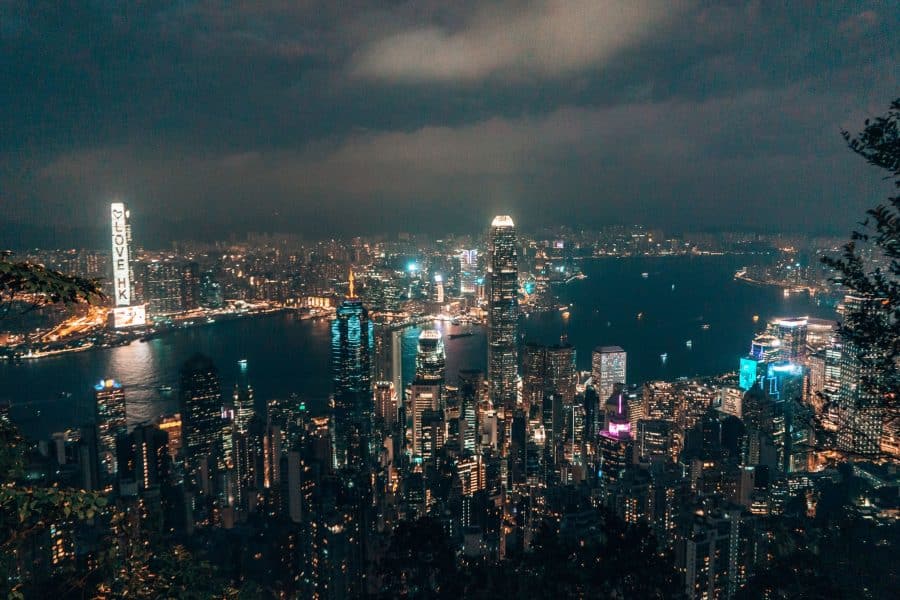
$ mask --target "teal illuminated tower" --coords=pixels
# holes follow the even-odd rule
[[[373,397],[371,375],[374,344],[374,327],[361,300],[355,296],[354,278],[351,271],[349,296],[339,306],[331,326],[332,338],[333,409],[334,423],[334,457],[335,467],[361,466],[368,459],[366,450],[373,409]]]

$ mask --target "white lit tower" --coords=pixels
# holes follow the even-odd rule
[[[114,327],[118,328],[142,325],[145,323],[145,310],[143,304],[139,304],[134,283],[132,239],[130,220],[130,214],[123,202],[110,203],[112,266],[114,307],[112,313]]]
[[[517,240],[515,226],[510,216],[496,216],[491,224],[490,239],[489,283],[490,287],[488,318],[488,376],[492,401],[495,405],[512,409],[516,403],[518,315],[518,283]]]
[[[838,430],[837,441],[839,450],[855,455],[875,455],[880,452],[883,427],[883,418],[882,395],[877,389],[881,384],[878,373],[874,365],[877,350],[862,348],[850,339],[844,339],[841,353],[840,372],[840,380],[838,394]],[[874,306],[880,300],[847,295],[843,301],[846,313],[854,312],[874,311]]]

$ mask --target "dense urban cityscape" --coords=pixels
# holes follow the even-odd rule
[[[322,1],[0,2],[0,586],[0,599],[291,600],[526,598],[701,600],[887,599],[900,597],[900,98],[900,10],[877,0],[835,3],[677,0]]]
[[[29,254],[60,272],[102,279],[109,307],[40,308],[13,321],[29,328],[6,333],[7,362],[50,360],[62,353],[144,343],[183,327],[214,327],[217,319],[252,318],[278,310],[330,322],[332,394],[318,410],[304,397],[260,398],[254,392],[252,360],[221,366],[199,353],[181,366],[176,390],[178,411],[141,422],[128,422],[129,386],[116,372],[102,373],[91,391],[93,415],[30,446],[27,479],[101,492],[128,518],[134,536],[179,542],[207,556],[234,584],[250,582],[275,595],[328,598],[412,592],[411,570],[431,567],[407,564],[399,581],[383,571],[405,526],[425,527],[407,535],[438,535],[453,558],[439,569],[478,568],[516,561],[547,544],[547,535],[583,544],[611,544],[608,520],[645,529],[645,551],[662,561],[652,594],[732,598],[771,562],[786,521],[815,518],[823,501],[854,481],[849,509],[869,526],[896,523],[900,428],[860,392],[863,373],[832,320],[792,314],[761,324],[731,373],[670,381],[630,381],[626,340],[592,349],[589,370],[580,371],[566,329],[570,307],[560,303],[559,289],[585,279],[581,264],[602,257],[740,253],[753,265],[734,274],[743,285],[762,284],[811,295],[841,313],[861,300],[841,293],[817,255],[837,250],[837,241],[720,234],[692,243],[637,226],[590,234],[558,230],[546,241],[520,235],[511,216],[494,217],[485,236],[430,240],[402,234],[393,240],[306,243],[276,237],[225,246],[135,252],[130,213],[123,203],[112,203],[109,214],[111,251],[55,251]],[[59,521],[17,555],[14,581],[35,583],[97,560],[112,513],[99,513],[86,523],[75,517]],[[485,335],[488,368],[448,373],[445,338]],[[546,346],[525,339],[519,321],[540,312],[562,313],[559,342]],[[403,373],[401,334],[412,326],[419,330],[413,373]],[[793,544],[811,544],[809,534],[793,533]]]

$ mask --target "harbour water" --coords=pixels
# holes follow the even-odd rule
[[[741,257],[700,256],[696,257],[597,259],[582,264],[587,279],[575,280],[560,289],[561,302],[569,305],[568,318],[560,311],[522,318],[524,340],[556,344],[564,334],[576,348],[579,369],[589,369],[591,348],[598,345],[620,345],[627,351],[629,382],[721,373],[735,368],[755,332],[772,316],[807,315],[834,318],[833,308],[818,305],[806,296],[785,297],[780,289],[750,285],[733,280],[733,273],[747,261]],[[209,355],[218,366],[225,391],[230,391],[237,377],[237,360],[248,359],[251,382],[260,401],[297,394],[315,411],[324,409],[330,389],[330,330],[328,321],[301,320],[292,314],[278,313],[178,331],[158,338],[121,347],[64,355],[16,364],[0,363],[0,401],[10,401],[13,418],[28,435],[41,437],[89,419],[93,385],[102,378],[115,378],[125,385],[129,420],[134,424],[177,409],[178,367],[196,351]],[[459,369],[486,367],[486,342],[483,329],[473,328],[474,335],[445,339],[448,378],[453,382]],[[412,373],[418,329],[405,330],[402,345],[404,373]],[[458,330],[447,323],[434,323],[448,333]]]

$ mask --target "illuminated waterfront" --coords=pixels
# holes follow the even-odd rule
[[[584,262],[587,279],[573,282],[562,289],[562,299],[572,304],[568,325],[568,340],[577,348],[579,369],[587,369],[592,347],[603,344],[621,344],[629,353],[629,380],[672,379],[681,376],[708,375],[734,369],[750,337],[772,316],[792,314],[832,315],[828,307],[817,307],[804,296],[785,298],[777,288],[749,286],[732,279],[739,257],[699,257],[654,259],[603,259]],[[327,320],[301,320],[292,314],[283,313],[218,323],[210,326],[175,331],[145,342],[12,364],[0,364],[3,400],[12,401],[14,416],[26,432],[44,435],[89,419],[90,389],[101,378],[114,377],[126,386],[129,421],[135,423],[177,409],[177,368],[197,350],[212,357],[222,373],[224,388],[230,390],[237,376],[237,360],[248,358],[251,379],[259,400],[299,393],[315,411],[322,408],[331,390],[329,353],[330,331]],[[483,329],[474,327],[472,336],[453,338],[446,336],[448,376],[452,382],[460,368],[486,368],[486,342]],[[558,342],[563,326],[563,315],[555,312],[531,316],[523,321],[527,339],[547,343]],[[404,378],[412,372],[419,328],[409,328],[403,336]],[[763,317],[754,324],[753,314]],[[659,357],[667,352],[665,363]]]

